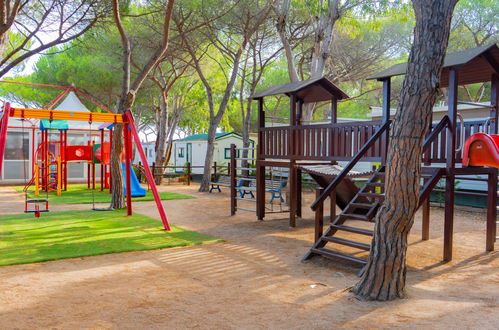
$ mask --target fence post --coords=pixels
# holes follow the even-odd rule
[[[142,171],[139,170],[138,172],[138,178],[139,184],[142,180]],[[143,166],[142,165],[141,161],[138,162],[139,168],[139,169]]]
[[[214,171],[213,172],[212,182],[215,182],[217,178],[217,163],[215,160],[213,167]]]
[[[187,162],[187,185],[190,186],[191,168],[191,166],[190,162]]]
[[[152,176],[156,184],[156,166],[154,161],[152,164],[151,170]]]
[[[230,162],[230,188],[231,210],[231,215],[235,215],[237,206],[236,193],[236,169],[235,171],[236,165],[236,146],[235,144],[231,144],[230,149],[230,153],[231,157]]]

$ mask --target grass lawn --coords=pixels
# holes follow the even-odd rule
[[[61,259],[129,251],[147,250],[215,242],[220,240],[212,237],[173,226],[171,232],[165,232],[160,221],[138,214],[128,217],[124,210],[106,212],[84,211],[71,211],[44,213],[40,219],[34,218],[32,214],[0,215],[0,266],[29,263]]]
[[[61,196],[57,196],[56,192],[49,192],[50,204],[92,204],[92,191],[87,189],[87,184],[77,184],[75,185],[68,185],[68,191],[63,191]],[[108,190],[103,191],[101,192],[98,188],[94,192],[95,203],[110,203],[111,199],[111,195]],[[162,200],[187,199],[195,198],[196,197],[170,192],[160,192],[160,196]],[[152,201],[154,198],[151,191],[147,191],[146,196],[132,198],[133,202],[142,201]],[[34,186],[28,190],[29,198],[36,198],[34,195]],[[17,185],[15,189],[22,192],[23,187]],[[41,192],[39,198],[45,198],[45,192]]]

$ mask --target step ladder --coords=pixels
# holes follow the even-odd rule
[[[383,165],[373,174],[336,218],[332,220],[329,226],[304,257],[303,261],[307,260],[317,255],[336,260],[341,259],[362,266],[366,264],[367,260],[357,255],[362,254],[371,249],[370,243],[374,234],[374,225],[376,213],[383,202],[385,197],[385,168]],[[433,178],[432,182],[438,181],[437,179],[440,175],[440,169],[436,168],[427,168],[422,171],[422,178]],[[325,247],[336,244],[352,248],[356,251],[351,254],[327,248]],[[337,235],[345,232],[354,233],[356,238],[352,239],[348,239],[341,237],[337,237]],[[347,225],[345,223],[350,220],[357,220],[354,223]],[[429,189],[433,188],[425,185],[421,192],[425,189]],[[359,226],[359,221],[365,224]],[[365,223],[369,224],[367,227]]]

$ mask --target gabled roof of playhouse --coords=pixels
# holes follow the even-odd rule
[[[86,129],[88,130],[90,126],[88,122],[80,121],[53,120],[51,124],[48,119],[42,119],[40,122],[40,129],[56,129],[60,130],[69,129]],[[54,108],[54,110],[59,110],[75,112],[91,112],[80,100],[76,94],[71,90],[57,107]],[[94,130],[97,127],[93,127]]]
[[[339,100],[348,98],[348,95],[341,90],[325,77],[319,77],[297,82],[292,82],[285,84],[271,87],[263,91],[255,93],[249,98],[256,99],[262,98],[264,97],[274,95],[284,94],[288,96],[294,94],[305,102],[309,102],[330,101],[333,97]]]
[[[445,58],[442,72],[440,86],[444,87],[448,86],[448,72],[451,67],[459,66],[458,81],[459,86],[460,85],[490,81],[492,73],[497,72],[499,60],[499,47],[495,44],[479,47],[464,50],[447,54]],[[380,80],[391,77],[406,74],[407,68],[407,63],[401,63],[392,66],[367,78],[369,80],[375,79]]]
[[[181,139],[176,140],[177,142],[192,141],[207,141],[208,139],[208,134],[193,134],[195,135],[188,136]],[[216,133],[215,139],[219,139],[230,135],[234,135],[241,138],[243,137],[239,134],[235,132],[225,132],[223,133]]]

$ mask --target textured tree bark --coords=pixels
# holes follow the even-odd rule
[[[149,59],[134,80],[132,84],[130,80],[131,50],[130,42],[121,20],[119,0],[112,0],[113,17],[120,36],[123,52],[123,68],[122,87],[121,94],[116,107],[116,113],[122,114],[127,110],[132,109],[137,92],[152,69],[168,49],[169,27],[175,0],[169,0],[165,5],[165,13],[163,27],[162,42]],[[125,208],[123,177],[121,167],[121,155],[123,151],[123,125],[116,125],[113,134],[113,143],[111,153],[111,160],[110,164],[112,181],[112,198],[110,207],[116,209]]]
[[[440,75],[448,42],[451,18],[457,0],[440,1],[426,0],[412,0],[416,18],[416,26],[414,32],[414,39],[408,63],[408,67],[401,92],[399,105],[393,122],[387,161],[385,201],[376,217],[376,224],[369,257],[360,280],[352,290],[358,297],[365,300],[390,300],[403,297],[405,292],[407,239],[408,234],[413,224],[414,216],[418,206],[423,142],[431,120],[431,112],[437,96]]]

